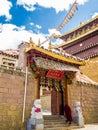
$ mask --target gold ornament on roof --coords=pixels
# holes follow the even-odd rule
[[[36,46],[35,45],[35,44],[30,36],[30,47]]]
[[[56,39],[60,37],[60,35],[56,35],[56,33],[53,37]]]
[[[60,52],[61,55],[63,52],[63,48],[59,48]]]
[[[38,47],[40,47],[41,46],[40,39],[38,41]]]
[[[48,50],[52,50],[52,45],[50,40]]]

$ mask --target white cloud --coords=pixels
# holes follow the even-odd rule
[[[35,10],[34,4],[35,5],[36,4],[36,0],[17,0],[17,4],[19,5],[23,5],[23,6],[26,10],[31,11]]]
[[[40,29],[43,27],[39,25],[32,22],[28,24],[30,25],[30,26],[40,30]]]
[[[48,29],[49,35],[53,34],[57,35],[61,35],[61,33],[55,29]]]
[[[53,44],[54,47],[63,43],[64,43],[64,41],[60,39],[58,39],[54,41]]]
[[[30,26],[34,26],[34,23],[32,22],[31,21]]]
[[[59,11],[68,10],[70,6],[71,4],[72,6],[72,3],[76,0],[17,0],[17,5],[21,5],[27,10],[32,11],[36,9],[34,6],[36,4],[37,4],[43,7],[48,8],[54,8],[58,14]],[[78,5],[79,4],[83,4],[89,0],[77,0]]]
[[[39,25],[32,22],[28,24],[31,25],[28,27],[32,30],[31,28],[33,28],[33,31],[37,33],[40,33],[40,29],[43,27]],[[28,26],[28,25],[27,24],[27,26]]]
[[[35,25],[37,29],[41,29],[42,27],[41,26],[36,24],[37,25]]]
[[[9,11],[10,11],[11,7],[12,7],[12,3],[7,0],[0,0],[0,16],[5,16],[6,17],[6,21],[7,21],[11,20],[12,16]]]
[[[88,0],[77,0],[77,3],[81,5],[82,5],[86,2],[88,2]]]
[[[49,35],[53,33],[55,32],[57,33],[55,34],[60,34],[55,31],[56,30],[54,29],[49,29],[49,32],[50,34],[46,34],[39,33],[37,34],[30,30],[31,31],[27,31],[25,27],[26,26],[23,26],[19,27],[13,24],[0,24],[0,44],[3,46],[0,46],[0,50],[11,49],[16,49],[21,42],[24,41],[29,42],[30,37],[32,37],[32,40],[36,43],[34,44],[38,44],[38,42],[39,38],[41,43],[45,41],[46,39],[46,37],[51,36]],[[52,45],[56,45],[61,43],[61,40],[57,39],[57,40],[52,42]],[[44,48],[48,48],[49,44],[50,41],[48,41],[43,44],[41,45],[44,46]]]
[[[38,41],[39,37],[40,39],[40,41],[44,41],[45,39],[45,35],[41,33],[40,34],[36,34],[30,31],[25,30],[25,27],[24,26],[20,27],[17,26],[12,24],[0,24],[1,28],[0,29],[0,41],[1,47],[0,45],[0,50],[11,49],[16,49],[19,44],[23,41],[29,42],[30,37],[32,37],[32,39],[37,45]]]
[[[72,3],[76,0],[68,0],[70,1],[64,0],[17,0],[17,5],[21,5],[28,11],[34,11],[36,9],[35,5],[37,4],[43,7],[48,8],[54,8],[58,14],[59,11],[68,10],[70,6],[71,4],[72,6]],[[10,13],[10,10],[12,6],[12,3],[8,0],[0,0],[0,16],[4,16],[6,17],[6,21],[7,21],[11,20],[12,16]],[[82,4],[83,4],[89,0],[77,0],[77,3]]]
[[[97,16],[98,16],[98,12],[95,12],[92,17],[93,18]]]

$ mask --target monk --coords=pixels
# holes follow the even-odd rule
[[[64,109],[65,114],[66,118],[66,123],[67,121],[70,125],[72,121],[72,112],[70,106],[67,104],[65,104]]]

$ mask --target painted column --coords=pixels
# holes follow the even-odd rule
[[[65,104],[68,104],[68,90],[67,81],[67,77],[65,77],[65,83],[64,92],[65,100]]]
[[[40,99],[40,78],[35,79],[36,81],[36,96],[35,94],[36,99]]]

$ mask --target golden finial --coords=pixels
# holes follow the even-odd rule
[[[50,40],[48,50],[52,50],[52,45]]]
[[[35,44],[30,36],[30,44],[31,48],[33,46],[35,46]]]
[[[63,52],[63,48],[59,48],[60,52],[61,55]]]
[[[80,22],[80,26],[81,25],[84,23]]]
[[[40,39],[38,41],[38,47],[40,47],[41,46]]]
[[[56,39],[60,37],[60,35],[54,35],[53,37]]]

